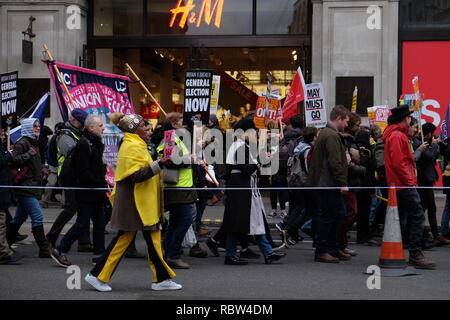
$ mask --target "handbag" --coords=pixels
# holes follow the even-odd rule
[[[164,169],[163,172],[163,182],[166,184],[174,185],[178,184],[179,178],[179,170],[175,169]]]
[[[15,185],[19,185],[24,181],[25,177],[25,176],[29,170],[30,169],[26,166],[22,166],[22,167],[15,168],[11,168],[10,171],[12,178],[13,184]]]

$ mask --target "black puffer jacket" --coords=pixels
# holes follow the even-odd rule
[[[25,166],[29,169],[25,176],[23,182],[19,184],[22,186],[42,186],[42,164],[38,144],[38,140],[25,136],[18,140],[14,146],[14,149],[11,153],[13,162],[11,166],[16,168]],[[35,189],[13,189],[16,196],[32,197],[41,198],[41,189],[33,188]]]
[[[73,160],[74,168],[77,179],[76,185],[80,187],[91,188],[106,188],[106,182],[105,178],[106,172],[106,166],[103,160],[103,156],[104,146],[100,137],[98,137],[87,131],[84,131],[82,136],[75,147],[74,151]],[[106,191],[80,190],[76,190],[76,201],[82,203],[97,203],[106,201]]]
[[[10,153],[3,150],[3,148],[0,148],[0,185],[11,185],[11,179],[9,166],[12,161],[12,157]],[[14,204],[14,199],[12,191],[10,188],[0,188],[0,209],[6,208]]]

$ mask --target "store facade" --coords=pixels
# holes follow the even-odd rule
[[[280,88],[283,95],[290,84],[299,65],[303,68],[306,80],[311,80],[311,2],[307,0],[283,0],[279,1],[259,0],[153,0],[128,1],[117,0],[113,1],[90,1],[88,20],[88,48],[95,50],[95,67],[100,70],[123,74],[127,73],[123,64],[127,62],[145,80],[147,85],[166,111],[176,110],[177,106],[183,103],[183,78],[186,68],[204,68],[213,70],[222,77],[219,103],[237,117],[240,109],[250,102],[254,108],[254,101],[257,94],[266,90],[268,71],[272,72],[274,79],[271,86]],[[141,106],[149,103],[149,99],[139,87],[133,86],[132,91],[134,105],[139,100]]]
[[[399,94],[413,94],[411,81],[415,76],[419,76],[419,86],[424,95],[424,104],[422,114],[422,122],[431,122],[439,128],[450,104],[450,82],[449,78],[450,72],[450,0],[438,0],[418,1],[406,0],[400,2],[399,37]]]

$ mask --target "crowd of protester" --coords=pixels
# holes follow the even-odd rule
[[[247,265],[249,260],[263,257],[266,264],[275,263],[286,255],[282,248],[294,246],[309,236],[315,249],[314,261],[325,263],[348,261],[359,254],[349,246],[349,232],[356,222],[356,244],[378,246],[381,242],[389,186],[396,186],[403,243],[410,253],[409,263],[418,268],[434,269],[437,265],[424,256],[423,251],[433,246],[449,244],[450,201],[447,197],[440,227],[436,217],[435,183],[440,179],[436,166],[443,159],[444,168],[450,161],[450,143],[435,136],[436,127],[431,123],[422,124],[422,130],[405,105],[393,108],[384,133],[377,125],[363,126],[360,117],[342,106],[333,107],[326,128],[304,127],[302,117],[298,114],[283,125],[279,143],[265,155],[278,161],[278,170],[268,178],[270,209],[267,213],[260,188],[265,178],[262,174],[263,162],[251,154],[250,145],[259,139],[252,116],[243,114],[232,127],[251,134],[238,134],[229,146],[224,143],[224,163],[207,163],[191,153],[182,137],[176,136],[174,141],[183,163],[176,164],[165,157],[165,134],[170,130],[183,129],[183,115],[175,112],[168,114],[163,122],[154,128],[139,115],[112,114],[109,119],[124,133],[119,150],[114,190],[106,192],[103,134],[104,124],[101,119],[80,109],[72,111],[67,122],[57,124],[52,132],[48,127],[41,132],[39,120],[32,118],[22,120],[21,137],[8,151],[3,132],[0,156],[0,184],[18,186],[23,188],[0,188],[0,264],[13,263],[25,257],[15,250],[13,244],[28,237],[18,232],[29,216],[39,258],[51,258],[61,267],[70,267],[69,253],[74,242],[78,241],[78,252],[92,252],[92,262],[95,266],[85,279],[99,291],[110,291],[109,281],[123,256],[131,258],[148,257],[153,276],[152,289],[157,290],[180,290],[182,286],[171,280],[175,275],[174,269],[187,269],[191,267],[183,258],[183,244],[189,237],[190,257],[205,258],[210,254],[220,256],[220,247],[225,251],[224,264],[229,265]],[[44,186],[94,188],[98,190],[64,190],[62,195],[63,208],[47,233],[44,232],[43,211],[55,197],[56,190],[38,188]],[[201,221],[205,209],[221,200],[224,204],[223,222],[216,233]],[[145,255],[138,252],[134,244],[137,232],[141,230],[148,248]],[[276,224],[281,241],[272,237],[267,219],[280,217],[283,221]],[[119,233],[105,247],[105,228],[108,223]],[[216,117],[212,116],[205,128],[221,130]],[[65,226],[76,214],[76,220],[63,237],[59,237]],[[199,142],[199,148],[204,149],[215,141],[211,138]],[[252,242],[259,247],[261,255],[250,248]],[[277,129],[277,123],[268,123],[269,130]],[[237,161],[237,154],[245,155],[243,163]],[[199,240],[206,237],[206,247],[202,247]],[[219,190],[219,186],[243,190]],[[425,210],[430,227],[425,227]],[[9,208],[14,206],[16,210],[12,217]],[[444,176],[444,186],[450,185]]]

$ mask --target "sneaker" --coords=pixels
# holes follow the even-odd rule
[[[247,265],[248,263],[248,261],[237,256],[225,256],[224,264],[227,265]]]
[[[182,289],[182,285],[178,284],[173,281],[169,279],[164,281],[156,283],[152,283],[151,288],[156,291],[169,290],[178,290]]]
[[[260,258],[260,254],[257,253],[252,250],[253,249],[248,248],[244,251],[241,250],[240,255],[240,259],[258,259]]]
[[[265,264],[271,264],[275,261],[277,261],[286,256],[286,253],[280,252],[273,252],[267,256],[265,256]]]
[[[277,217],[277,213],[275,209],[272,209],[271,214],[270,212],[269,217],[273,218]]]
[[[60,266],[66,268],[71,265],[70,261],[69,261],[64,253],[60,253],[55,247],[51,252],[51,258]]]
[[[357,251],[352,249],[346,248],[345,249],[341,250],[345,253],[352,256],[356,256],[358,255]]]
[[[280,223],[276,223],[275,226],[276,228],[280,233],[284,231],[285,230],[285,226],[283,222],[278,222]]]
[[[219,257],[220,255],[218,249],[218,244],[214,242],[210,237],[206,242],[206,244],[215,257]]]
[[[97,291],[106,292],[112,291],[112,288],[106,283],[93,276],[90,273],[86,275],[85,280],[87,282],[94,287]]]
[[[277,251],[286,247],[286,245],[284,242],[279,245],[272,246],[273,251]]]
[[[17,262],[25,257],[24,255],[15,252],[11,254],[0,259],[0,264],[6,264],[13,263]]]
[[[290,236],[287,240],[287,244],[293,246],[291,245],[296,245],[297,243],[297,241],[291,237]]]

